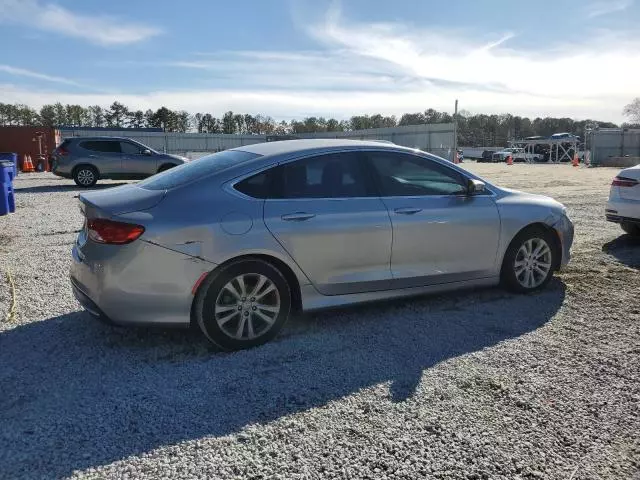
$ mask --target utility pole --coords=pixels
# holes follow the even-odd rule
[[[457,125],[458,103],[458,99],[456,99],[455,102],[454,115],[453,120],[454,130],[453,151],[453,155],[452,159],[453,163],[456,163],[457,157]]]

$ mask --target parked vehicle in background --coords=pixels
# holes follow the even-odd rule
[[[495,152],[494,150],[484,150],[480,159],[477,160],[480,162],[490,162],[492,161],[492,157]]]
[[[236,148],[204,157],[137,183],[79,195],[85,222],[74,247],[71,280],[76,297],[89,313],[122,324],[197,325],[209,340],[225,350],[256,346],[274,338],[293,311],[302,311],[469,287],[501,284],[515,292],[530,292],[544,287],[558,268],[568,262],[574,229],[563,206],[551,198],[495,187],[449,161],[412,149],[370,141],[315,139],[264,143]]]
[[[160,153],[142,144],[128,138],[110,137],[75,137],[66,139],[51,153],[52,171],[55,175],[67,178],[73,178],[76,184],[82,187],[91,187],[100,179],[124,179],[129,180],[142,179],[185,163],[189,160],[185,157]]]
[[[640,165],[622,170],[613,180],[611,185],[609,198],[605,212],[608,221],[620,224],[622,229],[627,233],[634,236],[640,236]]]
[[[555,133],[548,138],[553,139],[571,139],[578,138],[578,137],[568,132],[563,132],[559,133]]]
[[[512,147],[493,153],[492,158],[492,162],[496,163],[499,162],[505,162],[508,156],[511,156],[514,162],[535,162],[542,161],[544,157],[542,154],[528,153],[527,154],[523,148]]]

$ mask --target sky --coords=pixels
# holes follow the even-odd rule
[[[245,0],[240,2],[213,0],[0,0],[0,103],[24,103],[36,108],[54,102],[109,106],[115,99],[134,109],[156,109],[161,106],[222,116],[225,111],[269,115],[278,120],[318,116],[346,119],[352,115],[380,113],[390,115],[434,109],[452,112],[455,100],[469,113],[509,113],[533,117],[553,116],[623,122],[622,108],[640,93],[640,0],[540,0],[536,2],[508,0]]]

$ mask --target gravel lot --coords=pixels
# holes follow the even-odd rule
[[[18,213],[0,219],[0,478],[321,478],[405,478],[480,479],[485,478],[640,479],[640,245],[603,219],[603,208],[615,170],[536,165],[463,164],[500,185],[551,195],[566,204],[577,228],[571,265],[542,293],[521,297],[493,289],[398,301],[307,316],[293,321],[275,342],[253,350],[230,354],[214,353],[196,332],[118,329],[99,324],[80,311],[67,281],[71,245],[81,224],[74,183],[45,174],[20,175],[15,184]],[[17,303],[14,315],[5,321],[12,300],[7,270],[14,281]]]

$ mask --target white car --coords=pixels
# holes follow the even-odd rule
[[[633,236],[640,236],[640,164],[623,170],[613,179],[611,186],[609,200],[605,211],[607,220],[615,223],[619,223],[624,231]]]
[[[492,156],[492,162],[505,162],[508,156],[512,156],[513,161],[523,161],[529,163],[534,162],[538,162],[543,160],[543,155],[530,153],[526,153],[524,148],[511,147],[513,148],[507,148],[494,153]]]

